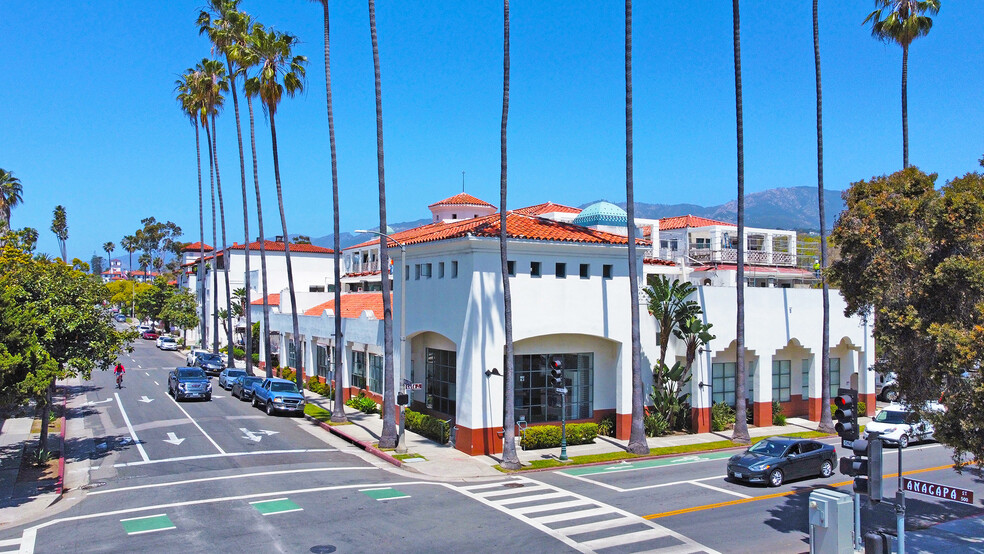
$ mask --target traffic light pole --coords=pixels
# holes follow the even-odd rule
[[[896,495],[896,501],[895,505],[897,529],[898,550],[898,554],[905,554],[905,497],[903,484],[902,457],[902,448],[900,444],[897,449],[898,451],[898,489]]]
[[[861,534],[861,515],[860,511],[861,505],[861,495],[856,492],[853,493],[854,523],[854,546],[855,552],[861,551],[863,548],[863,542]]]
[[[562,430],[561,451],[559,459],[561,461],[568,461],[567,453],[566,430],[566,386],[563,393],[561,391],[562,425]]]

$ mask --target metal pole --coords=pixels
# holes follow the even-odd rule
[[[405,371],[406,362],[405,355],[406,330],[405,326],[406,282],[405,245],[400,244],[401,250],[401,266],[399,270],[401,275],[401,321],[400,354],[400,375],[403,394],[407,394]],[[400,405],[400,412],[399,433],[396,452],[400,454],[407,454],[407,446],[405,440],[405,405]]]
[[[862,550],[861,524],[860,509],[860,495],[856,492],[854,492],[853,497],[854,521],[854,548],[856,552]]]
[[[562,407],[562,432],[561,451],[559,459],[561,461],[568,461],[567,453],[566,430],[566,394],[561,393]]]
[[[897,448],[898,452],[898,490],[896,496],[896,511],[897,527],[898,549],[898,554],[905,554],[905,497],[903,485],[902,471],[902,448],[900,444]]]

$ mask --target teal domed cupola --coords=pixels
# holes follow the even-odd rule
[[[574,218],[573,223],[584,227],[595,228],[620,228],[625,229],[627,226],[627,215],[626,211],[612,203],[605,201],[600,201],[590,205],[585,208]]]

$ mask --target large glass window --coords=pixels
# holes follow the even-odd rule
[[[354,351],[352,353],[352,365],[351,386],[361,390],[366,387],[366,352]]]
[[[324,345],[318,344],[316,354],[316,375],[323,378],[329,383],[333,378],[331,362],[333,352],[331,347]]]
[[[730,406],[735,406],[736,367],[736,363],[732,362],[712,363],[712,403],[724,403]]]
[[[288,367],[296,369],[298,368],[297,361],[297,354],[295,344],[292,339],[287,339],[287,343],[286,347],[287,351],[287,357]]]
[[[790,400],[791,386],[791,360],[774,360],[772,370],[772,398],[781,402],[786,402]]]
[[[840,358],[829,358],[830,377],[829,388],[831,398],[835,398],[837,396],[841,381],[840,370]]]
[[[561,420],[561,401],[549,379],[548,361],[557,355],[562,359],[565,385],[568,391],[566,402],[566,419],[585,419],[593,417],[593,353],[579,353],[575,354],[548,354],[518,355],[513,358],[517,377],[515,399],[516,417],[523,416],[527,422],[534,423]]]
[[[383,394],[383,357],[369,353],[369,367],[367,383],[367,387],[369,391],[379,394]]]
[[[427,348],[425,352],[426,356],[426,382],[427,392],[426,403],[428,408],[452,416],[456,414],[456,355],[455,351],[449,351]]]

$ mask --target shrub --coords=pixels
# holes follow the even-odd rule
[[[319,379],[313,378],[306,383],[307,389],[317,394],[327,397],[334,397],[334,390],[330,383],[322,383]]]
[[[736,420],[734,409],[723,403],[716,403],[712,405],[711,414],[712,431],[723,431],[729,428],[729,426],[734,424]]]
[[[233,354],[235,359],[241,360],[245,359],[245,350],[241,348],[237,347],[233,347]]]
[[[611,437],[615,436],[616,428],[616,419],[614,414],[609,414],[602,418],[598,425],[598,434],[602,436],[607,436]]]
[[[667,434],[669,430],[669,425],[665,418],[661,413],[656,412],[646,413],[643,421],[646,435],[649,437],[659,437]]]
[[[254,353],[252,354],[253,362],[257,364],[260,362],[260,357],[259,353]]]
[[[551,448],[561,446],[562,431],[560,426],[548,425],[541,425],[527,428],[521,442],[522,448],[527,449]],[[582,423],[580,424],[567,424],[566,429],[567,445],[587,444],[593,442],[598,434],[598,423]]]
[[[351,398],[345,402],[346,405],[359,410],[366,414],[374,414],[379,412],[379,407],[377,403],[362,392],[360,392],[359,396]]]
[[[435,417],[406,409],[405,412],[405,427],[409,430],[432,439],[442,444],[446,444],[450,438],[450,425],[445,423],[445,421]]]
[[[288,367],[281,367],[280,370],[280,377],[287,380],[294,381],[296,376],[295,372]]]
[[[783,413],[783,409],[781,403],[777,400],[773,400],[772,405],[772,424],[778,426],[782,426],[786,425],[786,417]]]

